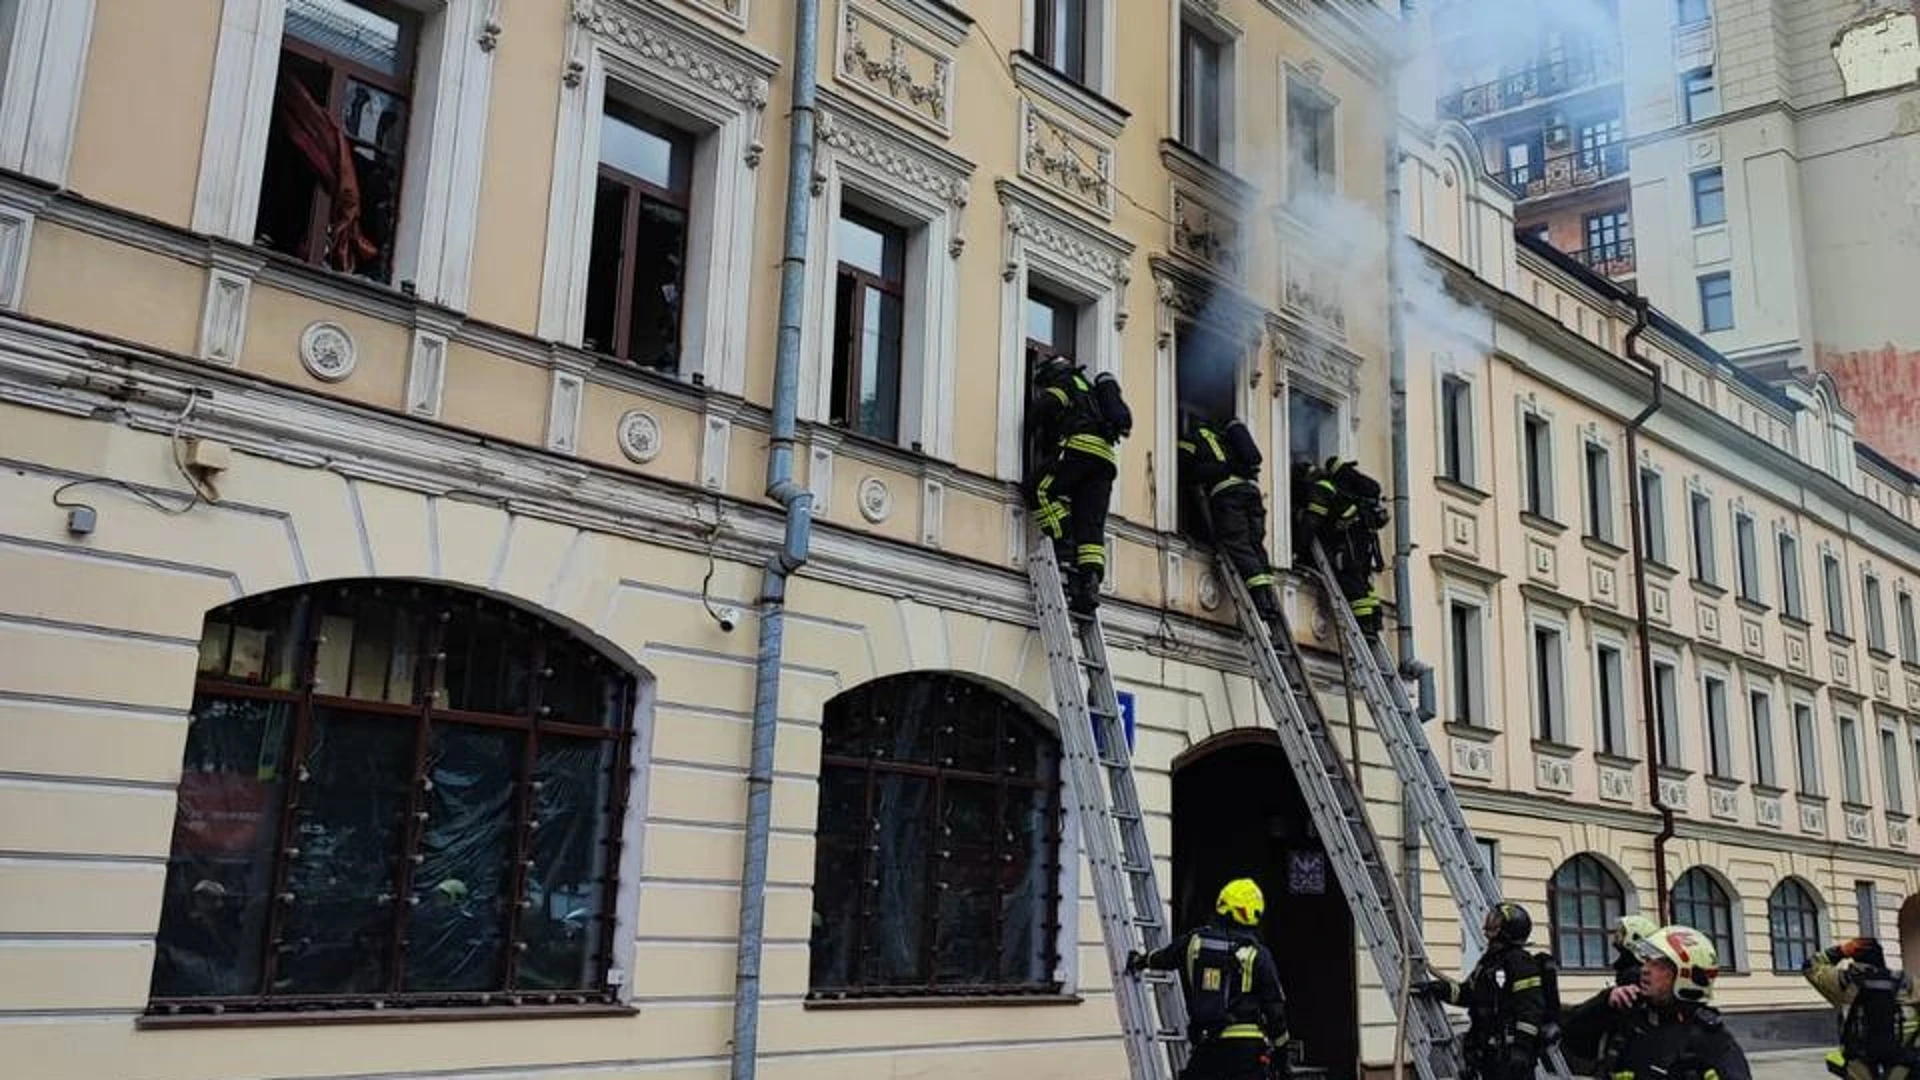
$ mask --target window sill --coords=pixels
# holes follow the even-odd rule
[[[1873,812],[1873,808],[1868,804],[1851,801],[1842,800],[1842,811],[1864,815],[1869,815]]]
[[[1709,773],[1706,778],[1709,787],[1727,791],[1736,791],[1744,785],[1744,781],[1736,777],[1732,776]]]
[[[1480,743],[1492,743],[1500,733],[1495,729],[1485,725],[1455,721],[1446,721],[1443,728],[1449,735]]]
[[[1533,530],[1557,537],[1564,534],[1567,530],[1568,526],[1549,517],[1529,511],[1523,510],[1519,516],[1522,524]]]
[[[1832,644],[1850,648],[1855,644],[1854,639],[1844,633],[1829,630],[1825,635],[1828,642]]]
[[[1779,617],[1781,622],[1787,627],[1803,631],[1810,630],[1812,624],[1802,616],[1782,610]]]
[[[1798,802],[1811,805],[1825,806],[1828,800],[1823,793],[1801,791],[1796,793],[1795,797]]]
[[[1900,667],[1907,673],[1913,675],[1920,675],[1920,662],[1916,662],[1912,660],[1902,660]]]
[[[1678,569],[1658,559],[1649,557],[1643,560],[1643,565],[1649,573],[1666,581],[1672,581],[1678,574]]]
[[[1668,765],[1659,765],[1657,769],[1660,779],[1684,782],[1690,781],[1694,775],[1692,770],[1687,768]]]
[[[1697,577],[1689,578],[1689,584],[1692,590],[1697,594],[1716,600],[1725,598],[1727,594],[1726,588],[1713,582]]]
[[[1636,758],[1597,749],[1594,754],[1595,761],[1600,764],[1618,768],[1631,768],[1638,769],[1642,763]]]
[[[1436,475],[1435,482],[1436,489],[1445,494],[1459,498],[1475,506],[1481,505],[1491,498],[1491,493],[1480,489],[1464,481]]]
[[[1754,615],[1764,615],[1772,609],[1765,602],[1742,596],[1736,598],[1736,605],[1742,610]]]
[[[809,998],[803,1004],[804,1010],[913,1009],[975,1007],[1014,1007],[1069,1006],[1081,1004],[1083,999],[1076,994],[1060,993],[1056,994],[1009,994],[894,996],[831,998]]]
[[[444,1023],[484,1021],[518,1021],[630,1017],[640,1014],[637,1008],[625,1005],[592,1004],[588,1005],[486,1006],[439,1008],[405,1008],[334,1010],[294,1010],[278,1012],[154,1015],[142,1015],[135,1020],[136,1030],[216,1029],[220,1028],[404,1023]]]
[[[1176,176],[1206,187],[1233,200],[1237,206],[1251,205],[1257,195],[1257,188],[1238,175],[1226,164],[1207,158],[1198,151],[1175,139],[1164,139],[1160,142],[1162,163]],[[1228,136],[1223,131],[1222,140]]]
[[[1628,554],[1627,549],[1606,538],[1589,534],[1582,538],[1583,545],[1590,551],[1596,554],[1612,558],[1619,558]]]
[[[1787,790],[1781,787],[1756,781],[1750,786],[1754,795],[1773,798],[1779,798],[1787,795]]]
[[[1870,658],[1882,662],[1889,662],[1895,659],[1895,654],[1884,647],[1876,647],[1869,644],[1868,651]]]
[[[1559,758],[1572,758],[1580,753],[1580,747],[1550,739],[1536,738],[1531,739],[1530,745],[1536,753]]]

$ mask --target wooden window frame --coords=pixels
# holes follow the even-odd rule
[[[1091,54],[1093,21],[1096,13],[1090,9],[1095,0],[1034,0],[1033,55],[1057,74],[1081,86],[1092,88],[1093,63]],[[1054,40],[1053,25],[1060,12],[1070,5],[1077,5],[1079,12],[1077,41],[1073,39],[1073,20],[1068,18],[1068,41],[1061,43]],[[1065,58],[1057,54],[1060,48],[1066,49],[1070,55]]]
[[[835,268],[834,297],[844,282],[852,281],[856,289],[848,313],[847,326],[834,325],[835,354],[843,349],[847,364],[844,399],[830,403],[845,415],[837,426],[861,436],[891,443],[899,441],[906,359],[907,260],[911,257],[909,229],[843,201],[833,227],[837,227],[842,219],[883,234],[883,268],[888,246],[898,242],[899,278],[888,278],[841,260]],[[894,418],[891,432],[862,431],[859,422],[859,390],[865,370],[865,360],[858,346],[858,328],[863,325],[869,288],[895,298],[901,309],[900,332],[894,344],[895,387]],[[837,355],[829,356],[829,377],[837,363]]]
[[[596,167],[596,181],[607,181],[623,189],[626,197],[621,232],[622,250],[616,275],[612,343],[600,342],[594,352],[640,366],[631,355],[633,349],[631,320],[635,288],[634,277],[640,258],[638,235],[642,202],[649,201],[674,208],[686,216],[679,255],[681,260],[679,316],[676,320],[673,348],[675,373],[680,369],[681,347],[685,337],[686,291],[685,269],[692,228],[694,158],[698,141],[697,136],[608,98],[601,113],[662,138],[673,148],[669,175],[681,180],[681,190],[663,187],[619,169],[602,160]]]

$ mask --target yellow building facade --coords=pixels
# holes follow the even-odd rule
[[[1178,920],[1198,917],[1228,870],[1261,875],[1308,1059],[1344,1076],[1392,1056],[1393,1021],[1291,789],[1206,554],[1180,537],[1174,439],[1183,414],[1238,412],[1282,463],[1339,453],[1388,470],[1386,33],[1369,10],[1249,0],[951,5],[933,0],[842,0],[820,4],[815,166],[805,180],[795,477],[812,493],[813,548],[786,591],[761,949],[739,956],[762,567],[785,527],[765,493],[787,187],[793,5],[743,0],[19,0],[0,105],[0,935],[0,1056],[36,1078],[728,1075],[740,987],[757,988],[757,1070],[772,1078],[895,1074],[1085,1078],[1123,1072],[1105,952],[1061,785],[1050,688],[1025,575],[1020,493],[1024,358],[1048,350],[1122,377],[1135,411],[1110,518],[1107,621],[1163,886]],[[1636,686],[1625,556],[1571,528],[1584,425],[1603,443],[1639,405],[1622,354],[1631,306],[1512,240],[1511,207],[1415,123],[1401,175],[1408,226],[1488,333],[1465,374],[1475,473],[1443,482],[1443,403],[1463,400],[1431,359],[1470,348],[1410,321],[1415,627],[1448,711],[1433,732],[1515,897],[1539,905],[1563,865],[1602,913],[1647,897],[1653,822],[1631,732],[1609,757],[1587,736],[1589,637],[1623,645],[1622,686]],[[1699,479],[1733,544],[1732,506],[1798,536],[1812,606],[1829,548],[1852,583],[1871,565],[1888,604],[1920,563],[1910,480],[1854,449],[1837,402],[1761,395],[1656,328],[1640,339],[1666,365],[1669,401],[1641,438],[1668,481],[1673,558],[1683,562],[1681,488]],[[1823,740],[1816,792],[1707,779],[1698,703],[1685,699],[1669,869],[1714,866],[1753,968],[1767,969],[1770,889],[1791,877],[1812,892],[1818,934],[1845,933],[1854,880],[1895,898],[1916,886],[1907,824],[1920,792],[1895,805]],[[1764,680],[1782,741],[1804,697],[1828,741],[1850,715],[1863,761],[1920,697],[1857,599],[1836,637],[1684,576],[1659,573],[1655,645],[1689,696],[1705,668],[1726,672],[1732,721]],[[1290,582],[1287,598],[1383,836],[1399,837],[1398,792],[1364,718],[1349,712],[1316,591]],[[1554,512],[1521,516],[1512,479],[1527,402],[1552,416]],[[1811,1000],[1791,976],[1730,979],[1729,1006],[1774,1011]],[[1460,959],[1444,889],[1428,879],[1423,907],[1438,961]],[[1526,677],[1532,622],[1562,634],[1558,677]],[[1528,740],[1529,686],[1546,686],[1551,739]],[[1480,605],[1482,642],[1449,632],[1458,598]],[[1591,936],[1578,903],[1560,935]],[[1456,647],[1481,681],[1456,687]]]

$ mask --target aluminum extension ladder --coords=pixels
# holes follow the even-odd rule
[[[1334,622],[1346,647],[1348,668],[1360,690],[1406,794],[1434,852],[1436,862],[1470,933],[1483,925],[1487,912],[1502,899],[1502,892],[1483,859],[1448,775],[1432,750],[1419,717],[1382,642],[1367,639],[1346,602],[1330,560],[1317,540],[1313,547],[1314,564]],[[1558,1047],[1550,1047],[1539,1073],[1554,1080],[1567,1080],[1570,1072]]]
[[[1367,949],[1374,962],[1390,1002],[1398,1002],[1405,980],[1419,980],[1429,968],[1424,945],[1414,926],[1353,779],[1331,737],[1329,727],[1311,689],[1304,660],[1283,615],[1277,642],[1255,609],[1246,585],[1223,557],[1219,569],[1232,594],[1255,666],[1255,675],[1273,717],[1282,745]],[[1413,1063],[1422,1080],[1450,1080],[1462,1074],[1459,1042],[1440,1002],[1409,995],[1405,1022]]]
[[[1026,560],[1037,610],[1040,636],[1046,651],[1059,722],[1068,790],[1081,824],[1132,1080],[1173,1080],[1185,1064],[1187,1015],[1178,977],[1171,972],[1126,973],[1128,954],[1135,949],[1159,950],[1172,940],[1160,894],[1099,617],[1076,617],[1068,609],[1052,543],[1036,526],[1030,526]]]

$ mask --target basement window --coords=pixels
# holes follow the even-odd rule
[[[419,21],[417,14],[378,0],[288,0],[255,233],[258,245],[334,270],[382,282],[391,281]]]

